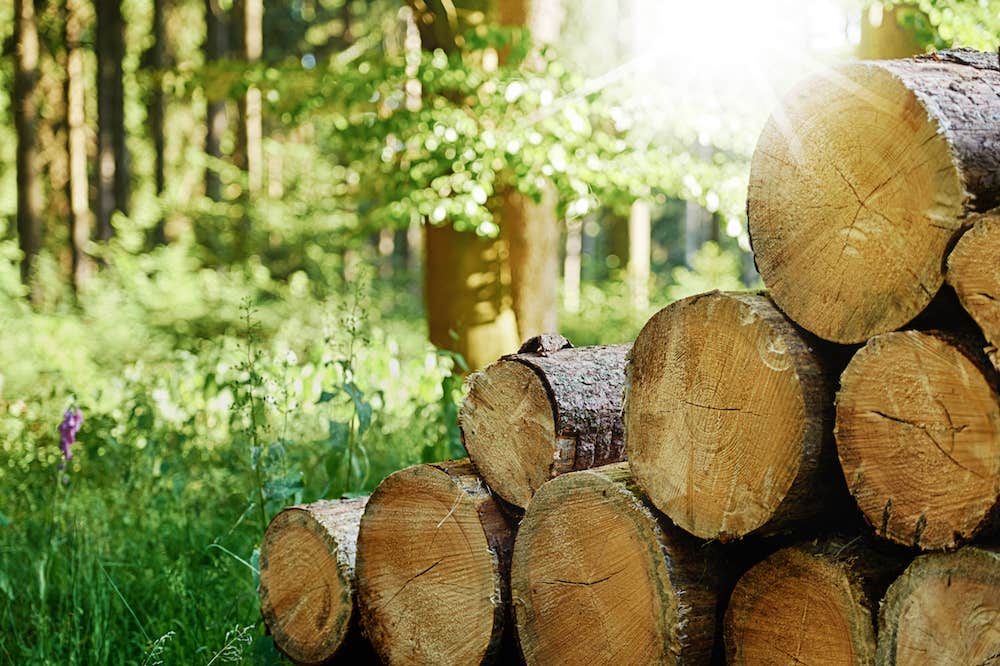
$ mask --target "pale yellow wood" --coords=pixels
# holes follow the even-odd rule
[[[1000,346],[1000,210],[986,214],[972,217],[975,225],[963,235],[949,256],[946,279],[955,291],[962,305],[979,326],[990,346],[987,351],[994,365],[1000,367],[1000,358],[997,351]]]

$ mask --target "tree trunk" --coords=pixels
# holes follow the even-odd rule
[[[741,577],[730,597],[724,624],[726,663],[731,665],[768,664],[853,664],[874,666],[876,647],[874,613],[886,589],[909,561],[902,552],[888,551],[880,544],[855,539],[833,538],[780,550],[752,568]]]
[[[1000,74],[996,55],[957,49],[906,60],[848,64],[800,84],[786,97],[781,115],[772,116],[760,138],[752,161],[748,202],[749,226],[758,268],[776,303],[796,322],[826,340],[854,344],[903,326],[926,308],[942,285],[944,257],[967,222],[969,212],[989,210],[1000,202],[1000,142],[995,141],[1000,103]]]
[[[841,465],[851,492],[869,523],[884,537],[905,545],[927,549],[951,548],[980,534],[995,532],[1000,525],[1000,411],[994,371],[976,343],[937,332],[907,331],[876,336],[855,356],[843,373],[837,398],[836,439]]]
[[[909,25],[902,25],[901,19],[922,17],[924,21],[930,22],[928,18],[919,8],[902,6],[886,7],[880,3],[873,3],[862,11],[861,30],[861,38],[855,55],[860,59],[894,59],[910,57],[922,53],[924,49],[917,36],[916,30]]]
[[[167,65],[166,50],[166,38],[164,20],[165,5],[166,0],[153,0],[152,43],[143,58],[145,67],[151,71],[152,84],[148,94],[148,114],[149,130],[154,150],[154,187],[158,201],[161,205],[159,216],[153,231],[153,243],[163,244],[167,242],[162,198],[165,191],[165,141],[164,128],[166,105],[162,82],[163,72]]]
[[[286,508],[272,520],[265,533],[260,552],[260,583],[258,591],[261,600],[262,614],[277,647],[296,663],[319,664],[336,657],[344,658],[348,649],[363,652],[357,645],[362,640],[357,629],[357,616],[354,610],[356,548],[359,524],[367,498],[336,500]]]
[[[240,101],[238,118],[239,122],[238,145],[234,160],[244,173],[247,182],[241,196],[243,211],[237,223],[235,255],[243,260],[250,253],[251,209],[253,200],[261,191],[263,154],[262,143],[262,98],[260,89],[250,84]],[[263,0],[241,0],[233,6],[238,19],[243,59],[248,66],[258,63],[262,54]]]
[[[206,37],[203,47],[206,65],[210,66],[225,57],[229,50],[224,12],[219,5],[219,0],[205,0]],[[206,118],[205,153],[211,158],[218,159],[222,157],[221,140],[227,128],[226,100],[215,97],[215,91],[210,88],[205,91],[207,102]],[[221,185],[216,164],[210,163],[205,171],[205,195],[213,201],[221,201]]]
[[[725,578],[716,550],[686,534],[657,513],[633,483],[625,463],[564,475],[544,485],[536,494],[520,525],[511,568],[511,584],[518,638],[527,664],[709,664],[716,644],[720,594]]]
[[[372,495],[362,519],[358,542],[357,571],[358,599],[364,631],[385,663],[464,664],[494,664],[501,649],[509,612],[508,568],[515,530],[468,460],[411,467],[386,477]]]
[[[88,197],[87,155],[85,111],[84,50],[81,43],[81,27],[80,8],[77,0],[64,0],[63,9],[65,23],[66,73],[64,87],[66,118],[66,147],[68,167],[66,194],[69,205],[69,217],[72,284],[74,291],[79,291],[87,281],[93,270],[93,263],[85,248],[91,237],[92,220]]]
[[[557,311],[559,276],[559,226],[555,215],[556,195],[552,186],[545,186],[541,202],[536,202],[512,189],[505,192],[501,198],[501,206],[497,214],[502,234],[507,240],[509,252],[508,256],[510,267],[512,302],[517,322],[519,340],[557,331],[558,319]]]
[[[541,485],[559,474],[621,461],[624,457],[621,405],[625,360],[629,345],[570,348],[566,339],[556,336],[546,336],[528,341],[518,354],[507,356],[468,378],[469,392],[460,409],[459,419],[464,445],[480,474],[500,497],[519,508],[524,508]]]
[[[500,357],[518,348],[517,322],[512,307],[506,243],[503,239],[484,239],[470,232],[459,232],[449,225],[440,226],[425,225],[425,240],[424,293],[431,342],[437,346],[461,354],[471,369],[481,368]]]
[[[38,82],[39,44],[34,6],[32,0],[15,0],[15,18],[14,33],[15,49],[14,116],[17,139],[16,162],[17,202],[17,228],[19,245],[22,255],[20,270],[22,282],[30,287],[32,300],[37,300],[37,292],[34,286],[34,265],[41,243],[42,184],[39,178],[39,163],[35,129],[39,111],[37,86]]]
[[[994,365],[1000,369],[1000,356],[997,351],[1000,346],[1000,209],[991,213],[972,217],[975,225],[962,236],[948,257],[946,279],[955,292],[964,309],[969,313],[981,330],[990,346],[986,351]]]
[[[995,663],[1000,651],[1000,555],[996,550],[968,547],[953,553],[936,553],[918,557],[890,587],[879,610],[878,664],[971,664],[986,665]]]
[[[625,415],[627,454],[637,481],[653,503],[681,527],[699,537],[725,541],[756,533],[772,533],[819,512],[835,498],[844,497],[836,468],[831,432],[834,374],[816,347],[815,339],[796,328],[765,295],[712,292],[675,302],[652,317],[637,337],[627,369]]]
[[[632,204],[629,219],[629,251],[627,269],[631,306],[638,312],[645,313],[649,306],[649,291],[651,248],[651,214],[649,202],[637,201]]]
[[[569,220],[567,224],[567,232],[565,244],[565,253],[563,273],[563,283],[564,309],[570,313],[577,313],[580,309],[582,266],[582,222],[578,220]]]
[[[95,0],[97,15],[97,38],[96,45],[98,65],[97,87],[98,105],[98,158],[97,181],[97,237],[101,240],[109,240],[114,233],[111,223],[113,212],[118,211],[128,214],[129,182],[127,155],[125,142],[123,77],[124,43],[124,25],[121,10],[121,0]]]

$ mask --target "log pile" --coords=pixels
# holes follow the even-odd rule
[[[576,348],[557,335],[541,336],[471,377],[459,422],[469,459],[412,467],[386,477],[363,507],[356,499],[290,508],[275,517],[262,542],[260,592],[264,617],[277,645],[297,663],[362,663],[346,652],[363,638],[385,664],[1000,664],[1000,377],[1000,208],[1000,131],[1000,65],[995,54],[956,50],[908,60],[850,64],[821,74],[792,90],[761,136],[751,167],[748,210],[753,249],[767,293],[705,293],[670,304],[651,318],[631,346]]]

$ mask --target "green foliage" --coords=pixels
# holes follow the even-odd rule
[[[746,288],[741,277],[740,255],[723,251],[717,243],[707,242],[698,251],[692,261],[692,268],[681,266],[674,268],[672,272],[672,283],[667,289],[668,298],[672,301],[714,289],[725,290],[741,290]]]
[[[1000,0],[895,0],[888,3],[918,7],[925,15],[931,26],[925,25],[922,16],[906,14],[906,20],[916,22],[910,25],[925,44],[934,48],[967,47],[989,52],[996,52],[1000,36]]]

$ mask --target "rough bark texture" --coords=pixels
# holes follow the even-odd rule
[[[511,571],[512,596],[520,644],[527,664],[709,664],[716,646],[720,592],[726,577],[716,549],[688,536],[656,512],[632,482],[626,463],[563,475],[542,487],[531,503],[520,526]]]
[[[1000,554],[995,549],[966,547],[954,553],[936,553],[918,557],[890,587],[881,605],[879,615],[878,664],[942,664],[957,666],[995,664],[1000,653]]]
[[[260,553],[260,596],[263,616],[277,647],[297,663],[318,664],[345,654],[345,650],[359,651],[353,643],[360,641],[354,609],[354,590],[356,551],[359,523],[368,498],[359,498],[337,501],[323,501],[285,509],[272,520],[264,536]]]
[[[394,664],[494,664],[503,652],[509,612],[508,570],[515,529],[467,460],[412,467],[388,476],[372,495],[361,522],[358,544],[357,576],[358,596],[363,629],[384,662]]]
[[[1000,103],[1000,71],[996,55],[957,49],[907,60],[867,62],[845,65],[800,84],[785,99],[782,112],[772,117],[762,134],[752,162],[748,204],[750,231],[757,265],[777,304],[794,320],[822,338],[853,344],[905,325],[930,303],[943,282],[943,259],[972,212],[988,210],[1000,202],[1000,133],[996,132]]]
[[[38,175],[39,165],[35,127],[38,115],[38,74],[39,42],[33,2],[29,0],[15,0],[15,14],[14,37],[16,51],[14,80],[14,119],[17,137],[16,161],[18,242],[23,255],[20,268],[22,282],[26,285],[32,283],[34,260],[40,248],[41,234],[42,190]]]
[[[425,225],[425,241],[426,261],[424,275],[424,295],[427,308],[430,339],[436,346],[462,354],[471,369],[481,368],[504,354],[510,353],[518,347],[517,323],[512,304],[506,242],[501,239],[484,239],[470,232],[459,232],[449,225],[440,227]]]
[[[1000,346],[1000,209],[973,217],[974,225],[962,236],[949,256],[946,278],[962,305],[979,327],[989,345],[986,351],[994,365],[1000,369],[1000,357],[997,350]]]
[[[631,353],[627,371],[625,408],[626,450],[635,478],[653,503],[683,528],[702,538],[728,540],[754,533],[773,533],[816,514],[845,497],[837,474],[832,437],[832,405],[836,360],[816,339],[794,326],[765,295],[746,293],[711,292],[675,302],[652,317],[639,334]]]
[[[97,177],[97,238],[105,241],[113,236],[112,215],[116,210],[127,214],[129,207],[129,170],[125,138],[123,72],[124,48],[124,24],[121,9],[121,0],[96,0],[95,5],[97,12],[97,44],[98,74],[97,78],[98,106],[98,154]]]
[[[884,545],[861,538],[835,537],[779,550],[749,570],[740,578],[730,598],[724,624],[727,664],[875,664],[875,610],[887,587],[909,562],[903,551],[886,550]]]
[[[621,345],[572,348],[559,336],[542,336],[528,341],[518,354],[510,355],[468,378],[469,392],[460,410],[459,421],[464,445],[476,467],[498,495],[515,506],[523,508],[542,484],[560,474],[621,461],[624,457],[624,441],[621,414],[625,359],[631,345]]]
[[[995,372],[981,351],[982,343],[939,332],[904,331],[877,336],[858,352],[843,373],[837,398],[836,437],[839,457],[849,489],[868,522],[884,537],[905,545],[929,549],[951,548],[980,534],[994,533],[1000,525],[1000,417]]]

